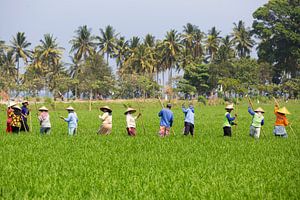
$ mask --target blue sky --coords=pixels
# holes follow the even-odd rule
[[[245,21],[247,26],[251,26],[253,18],[252,13],[259,7],[266,3],[268,0],[109,0],[9,0],[0,0],[0,39],[9,42],[13,36],[19,31],[26,34],[28,41],[32,43],[32,47],[38,44],[45,33],[50,33],[54,35],[61,46],[65,48],[64,60],[68,62],[68,53],[70,49],[69,41],[74,36],[74,32],[80,25],[88,25],[92,30],[94,35],[99,35],[99,28],[103,28],[108,25],[112,25],[116,31],[128,39],[133,36],[137,36],[142,37],[148,33],[152,34],[157,38],[163,38],[166,32],[171,29],[175,29],[181,32],[184,25],[189,22],[198,26],[202,31],[207,32],[212,26],[216,26],[218,30],[222,31],[220,35],[225,35],[230,33],[234,22],[241,20]]]

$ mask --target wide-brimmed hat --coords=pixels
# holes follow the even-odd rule
[[[265,113],[265,111],[260,107],[259,107],[255,110],[254,111],[254,112],[258,112]]]
[[[21,109],[18,105],[14,105],[13,108],[16,109],[21,110]]]
[[[133,113],[137,111],[133,108],[127,108],[127,109],[124,114],[125,114],[125,115],[129,112]]]
[[[10,102],[9,102],[7,107],[10,108],[8,107],[12,107],[16,105],[17,103],[13,101],[12,101]]]
[[[104,112],[109,111],[107,112],[112,112],[112,109],[110,107],[106,106],[102,106],[101,108],[100,106],[100,110]]]
[[[226,106],[225,109],[228,110],[234,110],[233,104],[230,104]]]
[[[41,106],[43,107],[39,108],[39,111],[48,111],[48,110],[45,106]]]
[[[71,106],[70,106],[65,109],[67,110],[74,111],[74,108]]]
[[[30,103],[26,100],[25,100],[21,103],[23,104],[27,103],[28,104]]]
[[[277,112],[283,114],[291,114],[287,109],[286,107],[284,107],[280,108]]]

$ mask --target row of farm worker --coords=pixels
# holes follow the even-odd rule
[[[7,122],[6,133],[19,133],[20,131],[29,132],[28,119],[30,115],[28,107],[29,103],[28,101],[24,101],[21,108],[18,104],[11,102],[9,103],[7,109]],[[279,104],[275,102],[274,114],[277,115],[273,132],[275,136],[288,137],[287,132],[285,127],[289,125],[286,115],[291,113],[285,107],[279,108]],[[265,111],[260,107],[254,110],[253,111],[252,104],[249,104],[248,111],[252,118],[252,122],[250,128],[250,137],[259,138],[262,126],[264,125],[264,117],[263,115]],[[170,135],[170,131],[173,124],[173,113],[171,110],[172,106],[169,102],[166,107],[161,110],[158,114],[160,121],[159,136],[164,137]],[[100,134],[107,135],[111,133],[112,127],[112,110],[109,106],[104,106],[99,109],[104,113],[98,116],[102,123],[97,133]],[[190,135],[194,136],[194,117],[195,117],[193,104],[191,104],[186,108],[184,104],[182,104],[182,110],[185,116],[184,119],[184,135]],[[231,126],[236,125],[235,120],[238,115],[232,116],[231,113],[234,109],[233,103],[225,107],[226,112],[224,116],[223,128],[224,136],[232,136]],[[40,134],[50,134],[51,130],[51,127],[49,111],[44,105],[39,110],[38,118],[40,125]],[[137,116],[132,115],[136,112],[136,109],[128,107],[124,114],[126,115],[126,121],[127,125],[126,129],[129,136],[136,136],[136,120],[141,116],[141,112]],[[78,118],[74,108],[70,106],[65,109],[69,112],[67,118],[60,116],[61,119],[68,123],[68,135],[75,135],[78,124]]]

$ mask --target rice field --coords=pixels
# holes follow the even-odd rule
[[[125,109],[122,102],[93,102],[92,111],[88,111],[88,103],[71,103],[67,104],[59,103],[54,106],[46,105],[50,110],[52,129],[51,136],[40,136],[35,106],[31,104],[33,129],[31,133],[16,135],[8,135],[4,132],[5,128],[5,107],[1,106],[0,119],[0,199],[7,199],[300,199],[300,133],[300,106],[298,102],[289,102],[286,106],[292,114],[288,116],[296,135],[287,127],[289,138],[276,138],[272,133],[275,116],[273,112],[273,104],[259,104],[265,111],[265,124],[260,140],[255,140],[248,135],[251,118],[247,111],[247,105],[245,101],[238,106],[238,126],[233,129],[233,137],[224,139],[222,127],[223,117],[225,112],[224,105],[211,106],[195,103],[195,138],[182,136],[183,120],[184,116],[181,110],[181,102],[175,102],[172,109],[175,117],[174,128],[175,135],[165,138],[161,138],[157,135],[159,127],[159,119],[157,115],[161,108],[159,102],[154,101],[140,102],[143,117],[137,123],[137,137],[128,137],[125,131]],[[96,134],[100,124],[97,116],[102,113],[97,109],[102,105],[109,105],[113,110],[113,130],[110,136],[100,136]],[[76,110],[79,120],[78,134],[73,137],[67,136],[67,124],[61,120],[59,116],[67,116],[67,112],[63,109],[71,104]],[[134,107],[138,109],[138,104],[134,102],[128,102]],[[142,119],[147,131],[143,132]]]

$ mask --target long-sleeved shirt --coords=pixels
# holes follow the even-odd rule
[[[21,110],[22,116],[22,120],[25,122],[27,122],[27,117],[29,114],[29,110],[26,106],[22,106]]]
[[[223,127],[231,127],[231,124],[232,126],[234,119],[235,121],[235,117],[231,117],[230,113],[228,112],[226,112],[225,115],[224,120]]]
[[[274,113],[276,116],[275,126],[287,126],[289,123],[285,115],[283,114],[278,113],[279,107],[277,106],[275,106],[274,111]]]
[[[112,115],[108,112],[104,112],[102,116],[100,115],[99,114],[99,119],[102,120],[102,124],[112,124]]]
[[[190,107],[186,109],[185,107],[182,107],[182,110],[185,115],[185,119],[183,120],[186,122],[190,122],[188,123],[194,124],[194,108],[190,106]]]
[[[249,106],[248,109],[249,114],[253,116],[253,118],[252,125],[256,127],[261,127],[259,126],[264,125],[264,118],[262,114],[255,113]],[[258,121],[262,121],[260,123],[260,125],[256,123],[260,122]]]
[[[47,112],[43,112],[39,115],[38,119],[40,122],[41,127],[45,128],[49,128],[51,127],[50,118],[49,114]]]
[[[128,113],[126,116],[126,121],[128,129],[129,128],[135,128],[136,126],[135,119],[136,121],[137,117],[135,117]]]
[[[160,126],[171,127],[172,127],[173,121],[173,113],[170,109],[164,108],[158,113],[158,115],[161,119],[160,122]]]
[[[76,114],[75,112],[71,112],[69,113],[67,118],[64,118],[65,121],[68,122],[68,127],[71,128],[77,128],[78,119]]]

